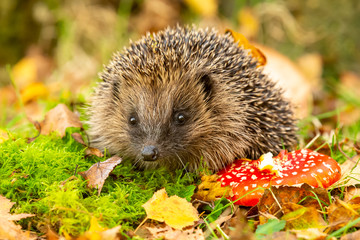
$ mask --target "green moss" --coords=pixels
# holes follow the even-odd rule
[[[91,217],[95,216],[103,226],[110,228],[121,224],[123,230],[132,229],[145,217],[145,212],[142,206],[153,194],[157,190],[166,186],[169,195],[175,194],[190,200],[195,188],[192,184],[197,174],[183,173],[179,171],[170,174],[164,169],[149,171],[139,171],[133,168],[130,162],[124,162],[117,166],[105,183],[105,184],[99,197],[96,190],[91,190],[86,187],[87,183],[83,178],[76,174],[76,179],[62,183],[77,171],[85,171],[93,164],[103,159],[95,157],[88,159],[84,158],[83,147],[69,136],[73,129],[62,139],[56,135],[46,136],[40,136],[33,142],[27,144],[26,139],[19,137],[0,144],[0,193],[15,202],[17,206],[11,210],[18,213],[24,212],[37,214],[36,216],[23,221],[24,226],[31,222],[32,230],[37,230],[35,226],[48,225],[59,232],[64,232],[74,235],[78,235],[88,229]]]

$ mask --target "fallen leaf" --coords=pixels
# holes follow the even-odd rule
[[[223,187],[221,186],[221,182],[218,181],[219,176],[217,175],[205,175],[200,178],[202,182],[198,185],[198,189],[196,193],[192,196],[196,199],[207,202],[214,201],[223,197],[228,197],[231,191],[231,189],[228,185],[228,187]]]
[[[353,232],[345,235],[340,238],[340,240],[356,240],[360,239],[360,230]]]
[[[253,45],[247,40],[245,36],[230,29],[228,29],[227,28],[226,33],[230,33],[233,38],[234,38],[235,42],[238,42],[239,47],[244,47],[242,48],[250,50],[249,54],[250,54],[258,61],[257,66],[262,66],[266,65],[267,61],[266,57],[265,56],[262,51]]]
[[[30,84],[21,91],[21,99],[24,104],[25,104],[33,100],[35,100],[41,98],[45,98],[49,95],[49,91],[45,85],[43,83],[39,82],[35,82]]]
[[[355,198],[360,197],[360,189],[355,187],[349,186],[351,187],[346,187],[344,192],[345,192],[343,201],[348,202]]]
[[[192,227],[185,228],[184,230],[174,229],[169,226],[165,224],[159,224],[155,226],[145,225],[142,228],[146,229],[149,233],[145,235],[143,234],[139,234],[139,236],[144,238],[147,239],[157,239],[176,240],[198,240],[205,239],[203,232],[201,229]],[[141,232],[145,232],[143,231],[138,231]]]
[[[101,226],[95,217],[92,217],[90,221],[90,226],[89,230],[82,235],[75,239],[78,240],[103,240],[101,239],[108,240],[120,240],[120,236],[118,236],[119,231],[121,227],[122,226],[117,226],[113,228],[109,229]]]
[[[188,6],[191,9],[198,14],[199,14],[205,17],[212,17],[216,15],[217,13],[218,5],[217,0],[185,0],[185,2]]]
[[[298,239],[304,239],[315,240],[313,239],[321,240],[326,238],[327,236],[328,235],[319,229],[317,228],[307,228],[309,229],[294,230],[290,230],[290,232],[294,233]]]
[[[277,216],[283,212],[279,211],[282,206],[287,203],[298,203],[300,200],[302,206],[313,206],[317,208],[319,207],[318,201],[315,198],[315,193],[317,198],[324,202],[324,203],[329,204],[329,200],[327,190],[322,188],[313,188],[307,184],[303,184],[300,186],[289,186],[271,187],[270,189],[266,189],[257,206],[260,213],[261,212],[266,212],[273,215]]]
[[[65,135],[66,128],[71,127],[77,127],[82,128],[82,124],[78,116],[68,109],[68,107],[64,104],[58,104],[55,108],[51,109],[46,115],[44,120],[40,123],[40,128],[39,130],[42,135],[49,135],[50,133],[55,131],[59,133],[61,137],[64,137]]]
[[[300,229],[317,228],[322,230],[326,227],[326,223],[319,212],[318,212],[316,208],[311,206],[310,207],[306,207],[293,203],[286,203],[282,205],[282,210],[285,215],[280,219],[285,220],[286,220],[286,229]]]
[[[353,186],[357,184],[360,184],[360,164],[358,164],[360,160],[360,155],[358,155],[350,159],[349,159],[342,164],[340,166],[342,175],[339,181],[332,186],[335,188],[337,188],[349,186]]]
[[[15,203],[12,202],[8,199],[0,195],[0,239],[19,240],[27,240],[36,239],[35,237],[31,236],[30,237],[30,232],[25,232],[22,230],[20,225],[16,225],[13,221],[17,221],[21,219],[34,216],[33,214],[10,214],[10,210]]]
[[[18,89],[22,90],[27,86],[37,81],[38,79],[37,69],[36,62],[35,58],[31,57],[25,57],[18,62],[13,66],[12,71],[13,78]]]
[[[337,198],[328,208],[328,218],[329,224],[332,228],[333,229],[338,229],[344,226],[350,222],[348,221],[354,220],[354,219],[359,217],[360,205],[360,203],[345,202]],[[354,226],[359,227],[360,227],[360,223],[359,223]]]
[[[107,179],[109,175],[116,166],[122,162],[121,158],[115,155],[114,156],[110,158],[105,161],[96,163],[90,167],[87,171],[83,172],[79,172],[79,174],[87,180],[88,180],[88,187],[96,188],[98,189],[98,193],[100,196],[101,191],[106,179]]]
[[[232,240],[241,240],[245,239],[250,240],[255,240],[255,235],[246,217],[246,211],[243,209],[239,208],[236,212],[235,210],[235,216],[229,220],[228,224],[225,224],[225,226],[223,229]]]
[[[197,211],[187,200],[179,197],[175,195],[170,197],[169,198],[164,188],[154,193],[153,197],[146,202],[143,206],[147,214],[147,218],[152,219],[159,221],[164,222],[171,227],[179,230],[185,227],[193,225],[195,221],[198,221],[199,219]]]

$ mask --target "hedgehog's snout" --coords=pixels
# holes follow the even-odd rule
[[[143,157],[144,161],[148,161],[148,162],[152,161],[156,161],[159,157],[159,151],[157,147],[153,145],[146,145],[142,150],[141,154]]]

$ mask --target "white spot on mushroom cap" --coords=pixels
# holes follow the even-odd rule
[[[252,187],[255,188],[257,187],[257,184],[251,184]]]
[[[250,188],[248,186],[244,186],[244,190],[246,191]]]
[[[303,172],[306,172],[310,170],[307,168],[302,169]]]
[[[255,180],[259,178],[255,175],[252,175],[251,178],[253,180]]]
[[[293,175],[297,175],[297,172],[293,171],[295,172],[290,173]]]
[[[280,184],[283,180],[278,180],[277,179],[276,184]]]
[[[242,176],[240,180],[243,181],[247,179],[246,175],[245,177],[244,175],[243,178]]]
[[[331,169],[331,165],[326,163],[326,162],[321,163],[327,168]]]
[[[228,179],[232,179],[232,176],[228,175],[224,176]]]
[[[321,169],[317,169],[317,172],[322,173],[324,171]]]

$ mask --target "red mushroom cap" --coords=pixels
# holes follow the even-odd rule
[[[262,160],[256,160],[252,161],[247,159],[243,159],[237,160],[231,165],[222,170],[218,174],[222,186],[230,186],[234,195],[230,199],[234,201],[239,199],[235,204],[247,206],[253,206],[257,204],[265,189],[278,185],[285,185],[289,186],[306,183],[314,187],[320,187],[327,188],[340,179],[341,173],[340,167],[336,161],[330,157],[307,149],[303,149],[287,153],[283,151],[277,156],[273,158],[275,171],[261,170],[259,166]]]

